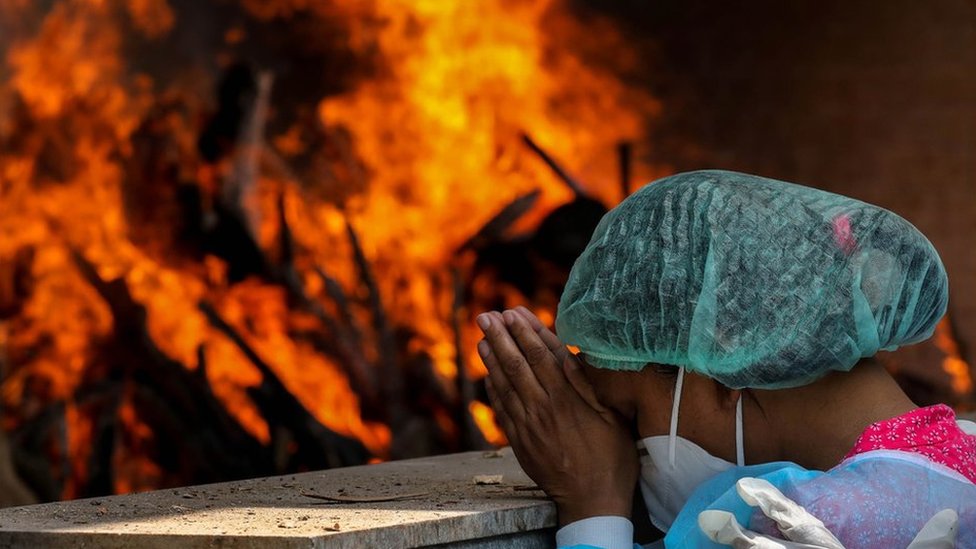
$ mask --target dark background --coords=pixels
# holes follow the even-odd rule
[[[976,344],[976,253],[973,248],[976,225],[976,4],[962,0],[914,1],[756,1],[746,2],[662,1],[576,2],[572,5],[583,14],[599,13],[613,16],[643,56],[643,70],[629,76],[646,84],[663,104],[660,118],[650,126],[653,161],[672,165],[678,171],[715,167],[750,172],[831,190],[886,207],[908,219],[932,240],[947,266],[951,289],[950,312],[966,358],[972,364],[971,348]]]

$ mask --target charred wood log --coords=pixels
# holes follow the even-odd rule
[[[114,493],[114,479],[113,456],[120,429],[118,417],[122,396],[121,391],[113,390],[98,402],[91,403],[85,411],[92,419],[92,433],[86,478],[83,486],[79,487],[78,493],[80,497],[93,497]]]
[[[156,346],[148,332],[146,309],[133,299],[124,280],[118,279],[107,281],[101,279],[93,265],[78,252],[72,250],[74,261],[81,274],[96,290],[108,305],[113,317],[114,338],[105,356],[124,377],[131,379],[140,386],[157,394],[176,418],[175,423],[181,427],[171,433],[175,438],[159,441],[160,446],[170,445],[200,452],[201,460],[187,477],[193,481],[242,478],[270,470],[268,451],[239,424],[213,394],[206,380],[167,356]],[[151,413],[152,408],[143,399],[136,399],[135,404],[141,412]],[[165,432],[164,426],[158,423],[153,426]],[[155,417],[143,418],[148,421],[159,418]]]
[[[464,308],[465,290],[462,276],[459,269],[455,268],[452,272],[452,276],[454,295],[451,318],[454,337],[458,403],[455,412],[455,420],[459,430],[459,437],[463,450],[488,449],[490,446],[474,421],[470,411],[470,405],[474,398],[474,388],[468,375],[464,355],[462,332],[462,316]]]
[[[297,251],[286,213],[284,192],[279,195],[277,206],[279,232],[280,260],[274,262],[260,247],[256,239],[257,213],[248,210],[247,204],[257,179],[260,159],[270,151],[263,143],[263,133],[270,101],[272,77],[269,73],[256,74],[246,66],[235,66],[227,73],[219,91],[219,110],[199,143],[201,153],[214,163],[232,155],[234,168],[231,177],[226,180],[215,209],[219,221],[209,237],[211,250],[228,261],[229,269],[228,276],[231,281],[237,281],[255,273],[269,281],[285,288],[291,301],[316,317],[325,328],[331,340],[320,334],[311,334],[316,348],[334,355],[349,377],[352,387],[367,405],[379,402],[376,376],[363,355],[360,344],[349,323],[340,323],[318,302],[307,295],[295,265]]]
[[[222,77],[217,88],[217,109],[198,139],[197,147],[202,157],[209,162],[215,163],[232,153],[242,129],[242,121],[246,116],[257,94],[258,83],[253,70],[245,64],[238,63],[229,67]]]
[[[478,249],[502,239],[508,230],[513,225],[534,207],[541,195],[541,191],[534,190],[517,198],[506,206],[483,226],[480,230],[463,245],[461,249],[471,248]]]
[[[222,189],[221,198],[225,205],[241,209],[242,216],[249,221],[248,226],[252,235],[256,235],[260,223],[256,213],[248,208],[252,204],[257,182],[259,162],[263,145],[263,137],[270,101],[273,78],[269,72],[263,72],[256,75],[254,100],[250,102],[245,116],[241,118],[242,124],[237,144],[232,173],[229,180],[225,181]]]
[[[370,264],[365,255],[354,227],[346,220],[347,233],[361,280],[368,292],[367,297],[373,323],[373,328],[378,341],[379,359],[379,369],[382,373],[383,381],[381,388],[381,394],[386,405],[388,418],[393,436],[391,453],[396,459],[401,443],[399,438],[404,431],[403,427],[409,419],[408,412],[404,402],[402,371],[399,367],[394,333],[385,311],[377,282]]]
[[[344,326],[354,347],[358,349],[362,349],[363,337],[362,332],[359,328],[356,320],[352,313],[351,304],[344,290],[337,280],[330,276],[320,266],[314,266],[315,272],[323,282],[327,296],[335,305],[339,313],[340,326]]]
[[[65,402],[59,400],[10,433],[10,447],[11,459],[19,476],[35,495],[39,501],[54,501],[60,499],[63,488],[63,483],[70,473],[67,455],[67,446],[65,422]],[[57,470],[52,467],[52,461],[62,466],[62,470]]]
[[[340,435],[322,425],[288,389],[273,370],[246,341],[240,333],[223,319],[212,306],[203,301],[198,306],[212,326],[226,335],[262,374],[262,383],[249,391],[249,395],[261,411],[271,430],[280,427],[287,429],[295,440],[302,463],[309,468],[330,468],[365,463],[371,455],[360,441]]]
[[[539,145],[527,134],[523,134],[522,139],[524,144],[544,162],[563,183],[574,192],[577,197],[586,195],[584,187],[574,178],[546,151]]]
[[[19,314],[27,298],[32,292],[32,281],[31,270],[35,252],[33,247],[24,246],[18,249],[15,253],[12,261],[0,262],[0,319],[11,318]],[[4,345],[0,343],[0,353]]]
[[[271,278],[271,267],[257,243],[258,214],[251,206],[257,180],[265,124],[270,101],[272,78],[268,73],[258,74],[245,65],[234,65],[225,75],[218,89],[218,110],[203,132],[198,142],[198,150],[205,160],[215,165],[230,159],[232,166],[229,177],[222,181],[213,206],[214,221],[211,227],[205,229],[205,249],[228,261],[228,279],[237,282],[251,275]]]
[[[276,272],[276,279],[288,292],[290,298],[318,319],[328,332],[332,339],[328,341],[320,334],[313,334],[313,342],[320,351],[329,351],[336,356],[349,377],[351,385],[363,402],[370,406],[376,406],[379,400],[378,381],[374,370],[362,353],[362,338],[356,330],[346,297],[338,283],[329,277],[320,268],[316,267],[316,272],[325,282],[327,290],[336,303],[342,316],[341,322],[332,315],[317,301],[309,296],[305,290],[294,262],[296,253],[294,240],[286,214],[285,201],[285,193],[280,193],[277,204],[279,227],[279,244],[281,256]]]
[[[595,229],[608,210],[600,201],[582,196],[555,209],[546,216],[530,240],[529,245],[533,254],[549,262],[563,271],[562,284],[576,260],[584,250],[589,242]],[[560,288],[557,294],[562,293]]]
[[[628,142],[620,142],[617,147],[618,162],[621,188],[621,195],[624,199],[632,193],[631,187],[632,156],[632,144]]]
[[[37,503],[37,498],[22,480],[18,474],[15,467],[9,441],[5,432],[0,428],[0,486],[4,486],[0,493],[0,507],[16,506]]]
[[[6,431],[0,426],[0,484],[4,489],[0,491],[0,507],[23,505],[37,503],[37,497],[21,478],[17,471],[11,446]],[[4,380],[6,372],[4,357],[0,354],[0,381]],[[0,322],[0,353],[3,353],[4,343],[4,326]],[[2,419],[4,411],[0,402],[0,419]]]

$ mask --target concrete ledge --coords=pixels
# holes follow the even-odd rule
[[[293,475],[94,499],[0,509],[0,548],[184,548],[320,548],[401,548],[435,546],[474,548],[510,547],[523,548],[552,547],[556,518],[555,507],[520,469],[509,448],[497,453],[474,452]],[[332,502],[310,497],[306,494],[339,498],[347,501]],[[493,483],[501,475],[500,484],[476,485],[475,478]]]

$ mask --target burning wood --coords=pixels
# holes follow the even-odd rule
[[[270,423],[287,429],[297,446],[295,457],[312,468],[325,468],[362,463],[368,458],[368,453],[358,440],[339,436],[321,424],[294,396],[270,367],[246,342],[242,336],[232,327],[206,302],[200,302],[200,309],[212,324],[229,338],[258,369],[263,377],[262,384],[248,391],[263,413],[263,417]]]
[[[540,146],[527,134],[522,134],[522,139],[526,146],[540,158],[557,176],[562,181],[570,188],[577,197],[587,195],[583,186],[570,175],[566,171],[555,159]]]

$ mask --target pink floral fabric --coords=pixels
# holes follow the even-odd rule
[[[933,406],[917,409],[897,417],[872,424],[861,434],[854,446],[845,459],[855,455],[875,450],[896,450],[920,454],[936,462],[951,468],[976,483],[976,436],[964,433],[957,424],[954,411],[943,403]]]

